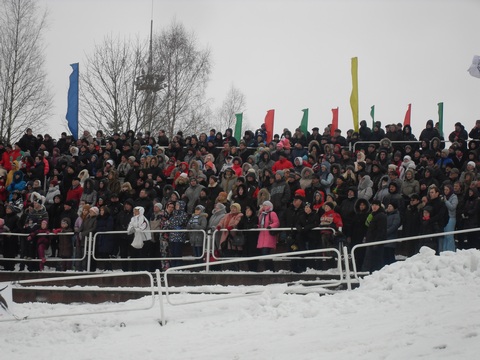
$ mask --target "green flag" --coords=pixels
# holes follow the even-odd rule
[[[238,113],[240,114],[235,114],[236,120],[235,128],[234,132],[234,136],[238,143],[242,138],[242,127],[243,117],[243,113]]]
[[[308,118],[309,108],[301,110],[303,111],[303,115],[300,126],[299,126],[301,130],[305,135],[306,136],[308,132]]]
[[[439,130],[441,136],[443,136],[443,102],[441,102],[437,104],[438,106],[438,112],[439,122],[439,126],[438,130]]]
[[[371,107],[370,115],[372,119],[372,132],[375,125],[375,105],[374,105],[372,106]]]

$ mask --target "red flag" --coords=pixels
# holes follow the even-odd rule
[[[332,111],[333,115],[331,127],[330,131],[330,135],[333,136],[334,136],[334,132],[337,128],[338,130],[338,113],[339,109],[338,107],[334,109],[332,109]]]
[[[271,142],[273,137],[274,125],[274,115],[275,109],[274,111],[273,109],[268,111],[264,121],[267,133],[267,139],[266,137],[267,144]]]
[[[405,116],[403,125],[406,126],[406,125],[410,125],[411,119],[411,104],[408,104],[408,108],[406,113]]]

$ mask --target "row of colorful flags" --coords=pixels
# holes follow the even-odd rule
[[[357,133],[359,129],[359,107],[358,84],[358,58],[354,56],[351,60],[352,90],[350,100],[354,129]],[[265,118],[265,122],[267,133],[267,142],[271,141],[274,131],[274,110],[269,110]],[[480,79],[480,56],[473,56],[472,64],[468,70],[469,74]],[[234,136],[239,142],[242,137],[242,125],[243,113],[239,114],[236,114],[236,124]],[[309,108],[302,110],[303,114],[299,127],[306,135],[308,132],[308,116]],[[335,130],[338,129],[338,121],[339,107],[332,109],[331,135],[333,136]],[[443,135],[443,112],[444,106],[443,102],[437,103],[438,109],[439,132]],[[407,110],[405,114],[403,125],[411,125],[411,118],[412,104],[408,104]],[[374,104],[371,108],[370,115],[372,119],[372,131],[375,124],[375,107]]]
[[[78,123],[79,101],[79,63],[70,64],[72,68],[72,72],[69,79],[70,83],[68,91],[68,101],[66,117],[69,129],[75,139],[78,139]],[[358,58],[354,56],[351,60],[352,90],[350,100],[354,129],[357,133],[359,129],[359,107],[358,84]],[[275,110],[267,110],[265,121],[267,136],[267,142],[271,142],[274,131],[274,116]],[[480,56],[473,56],[472,64],[468,70],[469,74],[480,79]],[[242,136],[243,113],[235,114],[236,120],[234,136],[239,142]],[[299,127],[305,134],[308,133],[308,119],[309,109],[302,109],[303,115]],[[331,135],[338,127],[338,119],[339,107],[332,109],[332,116]],[[438,104],[439,130],[443,136],[443,101]],[[404,119],[404,125],[410,125],[411,121],[411,113],[412,107],[409,103]],[[372,106],[370,113],[372,120],[372,130],[375,123],[375,106]]]
[[[274,118],[275,110],[268,110],[264,122],[266,126],[267,136],[266,142],[269,143],[272,139],[274,131]],[[243,138],[242,130],[243,112],[235,115],[236,117],[236,123],[234,133],[234,137],[239,141]],[[338,129],[339,115],[339,107],[332,109],[332,120],[330,130],[330,135],[333,136],[336,129]],[[309,109],[302,109],[303,115],[299,127],[304,134],[308,134],[308,117]],[[442,136],[443,134],[443,102],[437,103],[438,109],[438,114],[439,130]],[[412,105],[408,104],[404,119],[403,126],[411,125],[411,113]],[[375,125],[375,105],[371,106],[370,114],[372,121],[372,131]],[[358,132],[358,127],[354,130]]]

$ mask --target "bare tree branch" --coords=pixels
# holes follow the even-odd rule
[[[91,130],[102,130],[107,133],[119,132],[131,129],[135,130],[142,127],[140,112],[142,100],[138,93],[134,91],[134,81],[136,76],[140,71],[145,58],[144,54],[145,44],[141,44],[137,39],[135,43],[128,39],[114,38],[108,35],[101,44],[96,46],[92,54],[87,56],[85,68],[81,74],[80,96],[81,102],[82,126]]]
[[[47,12],[40,13],[34,0],[0,0],[0,135],[3,140],[9,142],[18,139],[28,126],[34,131],[42,129],[51,115],[53,101],[46,78],[43,34],[47,24]]]

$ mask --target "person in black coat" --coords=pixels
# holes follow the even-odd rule
[[[8,205],[5,210],[6,212],[4,219],[4,224],[3,228],[5,232],[17,233],[20,231],[19,226],[19,218],[12,205]],[[0,236],[3,243],[3,256],[6,258],[14,258],[18,255],[19,251],[19,242],[17,236]],[[15,262],[11,261],[6,261],[2,263],[4,270],[9,271],[15,271]]]
[[[114,231],[127,231],[130,221],[133,216],[134,201],[130,198],[125,201],[124,207],[122,211],[118,213],[114,220]],[[130,249],[134,249],[130,245],[133,240],[133,235],[126,234],[119,234],[116,236],[119,247],[119,254],[121,258],[128,258]],[[129,271],[129,263],[125,261],[122,264],[122,271]]]
[[[243,232],[245,239],[245,244],[243,247],[243,252],[242,256],[249,257],[261,255],[260,254],[257,247],[259,232],[255,231],[249,231],[247,232]],[[244,214],[237,226],[238,229],[254,229],[258,228],[258,219],[255,208],[251,205],[246,205],[245,209],[242,211]],[[248,270],[254,272],[258,271],[258,260],[248,261]]]
[[[429,200],[426,205],[432,207],[433,211],[430,215],[435,233],[443,232],[443,230],[447,224],[449,219],[448,209],[445,204],[441,195],[439,188],[435,185],[431,185],[428,189],[428,196]],[[437,242],[441,238],[437,237],[435,239]]]
[[[361,244],[367,232],[368,227],[366,224],[367,218],[370,213],[370,206],[369,202],[365,199],[357,199],[354,206],[355,216],[353,219],[352,226],[353,231],[352,231],[349,244],[350,248],[352,248],[356,245]],[[355,259],[356,269],[359,270],[362,268],[363,261],[365,254],[365,247],[360,247],[355,252]],[[348,243],[348,236],[347,241]],[[345,223],[344,226],[345,229]]]
[[[404,218],[402,232],[402,237],[406,237],[419,236],[421,229],[422,209],[420,208],[421,200],[418,194],[415,193],[410,196],[409,203],[406,208]],[[410,257],[414,255],[415,251],[418,247],[419,240],[412,240],[399,243],[397,249],[397,254],[403,256]]]
[[[367,219],[368,228],[364,239],[364,243],[368,243],[386,240],[387,236],[387,217],[380,201],[378,200],[373,200],[371,207],[372,211]],[[367,246],[364,259],[362,266],[362,271],[371,272],[382,269],[384,262],[384,251],[383,245]]]
[[[463,210],[462,214],[463,224],[464,229],[468,229],[477,228],[480,223],[480,201],[477,189],[475,188],[469,188],[465,197],[463,204]],[[465,241],[462,247],[466,249],[473,248],[480,249],[479,232],[472,232],[465,234]]]
[[[305,203],[304,211],[299,215],[296,226],[297,231],[297,235],[299,239],[303,239],[305,250],[312,250],[321,248],[320,236],[320,232],[312,230],[320,225],[320,216],[318,212],[313,210],[312,206],[309,202]],[[308,260],[306,266],[316,269],[320,269],[320,264],[313,260]],[[319,256],[319,253],[317,253],[312,256]]]
[[[356,230],[354,227],[354,222],[356,215],[355,207],[357,200],[357,188],[353,186],[348,188],[347,194],[347,198],[342,201],[339,207],[338,212],[342,218],[343,224],[343,232],[347,239],[347,243],[350,243],[353,234]]]

